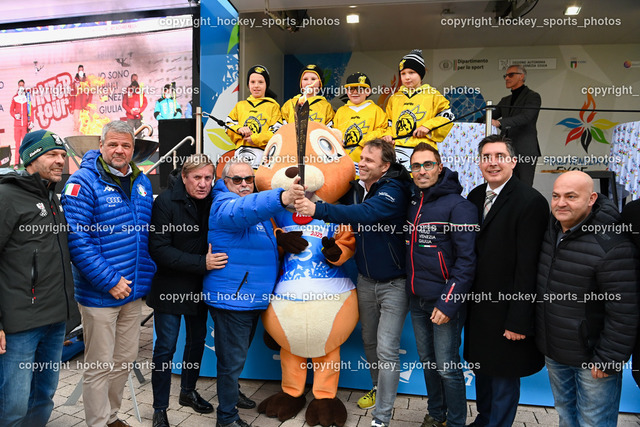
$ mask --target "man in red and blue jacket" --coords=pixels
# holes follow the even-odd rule
[[[420,143],[414,149],[410,164],[415,184],[407,218],[407,277],[406,288],[410,297],[409,306],[419,355],[429,396],[428,409],[423,425],[438,427],[446,426],[459,427],[466,425],[466,403],[465,384],[459,354],[462,327],[465,320],[465,302],[475,274],[475,236],[478,228],[476,207],[459,194],[462,190],[457,173],[443,166],[438,150],[426,143]]]

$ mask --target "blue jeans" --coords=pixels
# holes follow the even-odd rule
[[[6,353],[0,355],[0,421],[3,427],[15,426],[34,427],[45,426],[51,414],[54,405],[53,399],[58,383],[59,374],[65,330],[65,321],[16,333],[6,334]]]
[[[430,318],[437,300],[426,300],[413,294],[410,298],[410,309],[418,353],[423,369],[428,395],[428,413],[436,420],[440,422],[447,421],[447,425],[451,427],[465,426],[467,412],[465,383],[460,361],[459,350],[461,343],[461,332],[464,321],[464,308],[446,323],[439,325],[433,324]]]
[[[172,364],[173,356],[176,350],[176,343],[178,338],[182,316],[154,311],[154,327],[156,335],[152,361],[154,367],[152,371],[153,407],[158,410],[166,410],[169,404]],[[204,310],[202,314],[184,316],[185,322],[186,338],[183,356],[181,379],[181,390],[187,392],[195,389],[200,370],[207,331],[207,324],[208,312]]]
[[[239,311],[226,310],[209,307],[209,311],[214,321],[214,339],[217,362],[217,387],[219,404],[217,410],[217,419],[220,424],[225,425],[233,422],[239,419],[238,411],[236,407],[239,395],[238,380],[244,366],[249,348],[254,335],[261,310]]]
[[[405,288],[405,278],[399,278],[386,282],[376,282],[359,274],[357,286],[357,291],[363,342],[365,354],[370,367],[370,372],[374,386],[377,386],[376,399],[376,406],[372,412],[372,416],[388,425],[390,420],[397,392],[400,375],[400,360],[399,356],[400,342],[402,331],[408,310],[408,298]]]
[[[591,374],[592,370],[561,364],[546,356],[545,361],[554,398],[554,404],[559,416],[559,427],[589,426],[610,427],[616,427],[621,393],[622,379],[622,373],[613,374],[601,379],[594,379]]]

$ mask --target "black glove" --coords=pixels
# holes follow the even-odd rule
[[[276,240],[278,245],[286,252],[294,254],[298,254],[305,250],[308,245],[308,241],[302,238],[302,231],[285,232],[278,230],[276,233]]]
[[[322,237],[322,246],[323,244],[322,252],[327,260],[330,262],[335,262],[339,260],[342,254],[342,250],[340,248],[336,243],[334,238]]]

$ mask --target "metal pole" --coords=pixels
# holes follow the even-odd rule
[[[201,154],[202,152],[202,109],[199,105],[196,109],[196,114],[195,116],[196,120],[196,124],[195,128],[196,132],[195,141],[196,141],[195,152],[197,154]]]
[[[488,136],[492,134],[492,109],[488,107],[490,107],[493,105],[491,100],[487,100],[486,103],[487,108],[485,118],[486,116],[485,136]]]
[[[164,162],[166,158],[170,155],[173,155],[175,151],[185,143],[185,142],[190,141],[190,145],[193,145],[195,142],[194,138],[190,136],[187,136],[164,155],[160,157],[160,159],[154,164],[145,172],[143,173],[148,174],[155,169],[162,163]]]

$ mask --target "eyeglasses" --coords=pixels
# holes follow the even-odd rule
[[[236,185],[240,185],[244,180],[247,184],[253,184],[254,180],[255,177],[253,176],[239,177],[241,176],[226,176],[225,178],[231,179],[232,183]]]
[[[411,168],[412,172],[418,172],[423,168],[427,171],[433,170],[438,164],[438,162],[430,161],[426,161],[423,163],[415,163],[411,164]]]
[[[507,78],[507,77],[511,78],[515,75],[519,75],[524,73],[515,72],[511,72],[513,73],[508,73],[503,75],[503,78]]]

